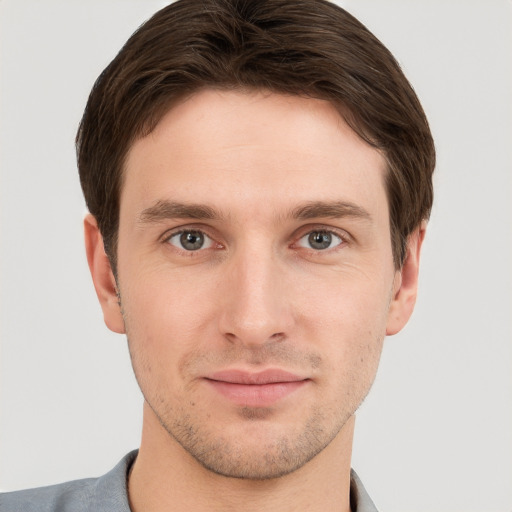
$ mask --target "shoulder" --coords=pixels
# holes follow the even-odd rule
[[[0,495],[0,511],[5,512],[78,512],[86,511],[94,493],[96,484],[98,479],[84,479],[50,486],[6,493]]]
[[[126,482],[127,473],[136,456],[136,451],[127,455],[117,464],[115,468],[105,475],[99,478],[91,478],[73,481],[51,486],[0,494],[0,511],[6,512],[130,512],[128,501]]]
[[[352,468],[351,473],[350,496],[351,510],[354,512],[377,512],[375,505],[368,494],[360,479],[354,470]]]

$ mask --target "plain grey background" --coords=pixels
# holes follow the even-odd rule
[[[377,380],[357,419],[353,464],[381,511],[512,511],[512,183],[512,2],[505,0],[478,1],[462,0],[348,0],[339,2],[370,28],[395,54],[419,95],[430,120],[438,151],[435,204],[423,253],[419,297],[415,314],[403,333],[387,339]],[[152,0],[0,0],[0,467],[0,489],[10,490],[103,474],[140,441],[142,398],[133,377],[124,337],[110,333],[104,325],[84,256],[81,221],[85,211],[74,160],[74,136],[92,83],[137,26],[167,2]]]

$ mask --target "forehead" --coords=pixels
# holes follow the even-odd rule
[[[269,201],[288,203],[321,200],[342,200],[351,195],[356,195],[358,200],[370,204],[384,194],[385,161],[381,154],[361,139],[346,123],[332,104],[322,100],[257,91],[233,91],[203,90],[191,96],[171,109],[162,119],[151,134],[134,142],[127,155],[123,188],[121,196],[121,209],[125,199],[136,200],[139,208],[145,208],[156,199],[190,200],[192,195],[195,202],[209,203],[222,201],[224,205],[251,200],[256,195]]]

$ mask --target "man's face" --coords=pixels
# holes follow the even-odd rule
[[[385,186],[385,161],[381,155],[355,135],[329,102],[260,92],[251,93],[204,90],[171,110],[150,135],[135,142],[127,157],[121,199],[118,251],[118,282],[124,325],[128,338],[135,373],[146,400],[150,419],[170,443],[179,443],[195,460],[216,473],[237,477],[272,478],[300,468],[336,438],[367,393],[375,375],[393,299],[401,280],[393,265]]]

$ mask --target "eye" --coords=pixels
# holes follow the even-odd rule
[[[299,246],[318,251],[329,249],[339,246],[343,243],[343,239],[331,231],[321,230],[316,230],[310,232],[299,239],[298,244]]]
[[[209,248],[214,244],[211,238],[201,231],[195,230],[184,230],[174,234],[167,239],[167,242],[180,249],[187,251],[196,251]]]

